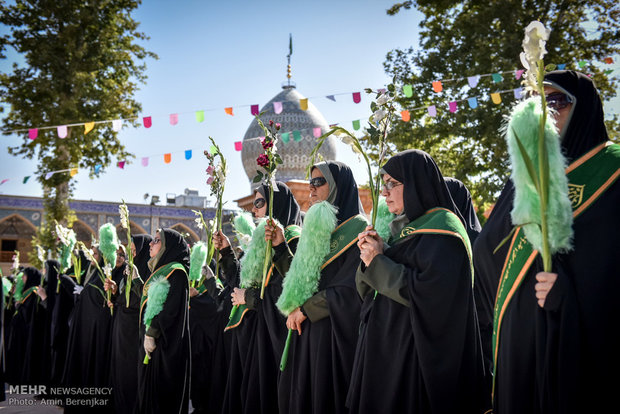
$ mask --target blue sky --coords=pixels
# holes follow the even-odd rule
[[[159,55],[159,60],[147,60],[148,81],[135,96],[143,105],[143,116],[153,116],[152,128],[124,128],[119,138],[137,158],[123,170],[111,166],[101,178],[90,180],[86,172],[78,172],[74,198],[142,203],[144,193],[159,195],[163,199],[167,193],[182,194],[185,188],[196,188],[203,195],[208,195],[204,171],[207,161],[199,150],[208,148],[208,136],[212,136],[223,150],[229,165],[229,180],[224,197],[231,201],[249,194],[250,186],[241,163],[241,153],[234,150],[234,142],[241,139],[253,118],[248,107],[235,108],[244,105],[258,104],[262,106],[281,90],[281,83],[285,81],[289,32],[293,35],[292,73],[299,92],[308,97],[322,97],[310,100],[322,113],[329,123],[340,123],[351,128],[351,121],[370,116],[369,101],[363,92],[365,87],[380,88],[390,81],[382,67],[388,50],[417,44],[419,14],[413,10],[388,17],[384,11],[393,4],[393,0],[299,1],[208,1],[184,0],[175,2],[146,0],[133,15],[141,24],[139,29],[151,37],[145,46]],[[42,187],[33,177],[26,185],[21,180],[35,171],[35,162],[10,157],[4,149],[19,142],[17,135],[2,138],[0,179],[9,178],[0,188],[2,194],[40,196]],[[365,173],[348,147],[338,144],[338,158],[353,165],[359,182],[366,182]],[[350,96],[337,96],[337,103],[322,98],[326,95],[362,91],[362,103],[354,104]],[[204,123],[195,122],[194,111],[207,109]],[[168,115],[179,112],[179,123],[174,126],[169,124]],[[8,59],[0,63],[0,69],[5,70],[16,58],[10,54]],[[225,115],[223,107],[234,107],[235,117]],[[163,153],[172,153],[172,163],[164,164]],[[189,162],[184,157],[185,149],[195,149]],[[142,156],[150,156],[148,167],[143,167],[140,162]]]

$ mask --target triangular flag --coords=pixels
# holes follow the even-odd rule
[[[113,120],[112,123],[112,127],[113,131],[117,132],[121,130],[122,126],[122,120]]]
[[[89,133],[94,127],[95,123],[93,122],[87,122],[89,123],[85,123],[84,126],[85,131],[84,132],[85,135]]]
[[[24,176],[23,183],[24,184],[26,184],[30,177],[31,176],[26,176],[25,178]]]
[[[496,104],[500,104],[502,100],[501,101],[501,97],[500,93],[491,93],[491,96],[490,94],[493,103]]]
[[[274,109],[274,113],[276,114],[280,114],[281,113],[283,108],[282,103],[283,102],[273,102]]]
[[[254,116],[259,114],[259,105],[251,105],[251,115],[253,115]]]
[[[195,112],[195,118],[198,123],[200,123],[204,121],[204,110],[199,110]]]
[[[495,83],[499,83],[500,82],[503,80],[503,77],[501,73],[494,73],[493,75],[492,73],[492,78]]]
[[[117,164],[118,168],[123,169],[124,169],[125,163],[125,161],[119,161]]]
[[[361,101],[361,93],[359,92],[354,92],[353,94],[352,92],[353,102],[356,103],[360,103]]]
[[[63,139],[67,137],[68,133],[68,129],[66,125],[62,125],[64,126],[58,126],[57,129],[58,136]]]
[[[72,168],[70,171],[70,176],[73,177],[78,173],[78,168]]]
[[[165,154],[164,155],[164,161],[167,165],[168,164],[171,162],[171,153],[167,153]]]
[[[521,99],[523,96],[523,88],[516,88],[518,89],[514,89],[513,92],[515,99]]]
[[[438,116],[437,115],[436,105],[432,105],[428,107],[428,112],[429,116],[434,117]]]
[[[608,64],[613,64],[613,62],[614,62],[612,57],[606,57],[604,60],[605,63]]]
[[[360,126],[360,120],[354,120],[353,119],[352,124],[354,130],[359,130]]]
[[[451,113],[455,113],[457,110],[457,103],[456,101],[453,101],[449,102],[449,110]]]
[[[302,135],[301,137],[301,132],[299,130],[295,130],[294,132],[293,130],[293,137],[296,142],[297,142],[301,141]]]
[[[515,77],[517,80],[521,78],[521,77],[524,72],[524,70],[522,69],[520,69],[515,72]]]
[[[322,134],[322,132],[321,127],[316,127],[313,129],[313,133],[314,137],[319,138]]]
[[[336,100],[336,99],[334,95],[327,95],[326,98],[330,100],[335,102]]]
[[[234,143],[235,149],[237,151],[242,151],[243,147],[243,143],[242,141],[238,141]]]
[[[604,73],[606,75],[612,74],[611,73],[615,70],[611,69],[607,69],[609,70],[605,70]]]
[[[29,129],[28,132],[29,139],[33,140],[37,138],[38,134],[38,129],[34,128],[35,129]]]
[[[9,179],[2,179],[4,180],[0,181],[0,185],[1,185],[9,181]]]
[[[308,98],[301,98],[303,99],[299,99],[300,109],[306,111],[308,108]]]
[[[578,64],[579,68],[584,68],[587,63],[587,61],[583,60],[581,61],[579,61]]]
[[[441,92],[443,89],[442,82],[440,81],[433,81],[432,84],[433,90],[437,93]]]
[[[402,121],[407,122],[409,122],[410,118],[410,112],[407,110],[403,110],[402,112],[401,110],[401,115]]]
[[[45,179],[48,180],[54,175],[54,172],[49,172],[45,175]]]
[[[481,76],[477,75],[475,76],[471,76],[466,79],[468,79],[468,83],[471,88],[475,88],[478,84],[480,77]]]
[[[143,118],[143,124],[145,128],[150,128],[152,125],[152,120],[151,116],[148,116]]]
[[[407,97],[411,97],[413,96],[413,92],[412,85],[408,84],[405,85],[404,84],[402,90],[404,95]]]
[[[149,161],[149,157],[142,157],[141,162],[142,166],[146,167],[147,165],[148,167]]]
[[[170,114],[169,119],[170,124],[172,125],[176,125],[178,122],[178,114]]]
[[[95,174],[98,174],[101,169],[102,165],[101,167],[101,164],[96,164],[94,170]]]
[[[192,150],[186,150],[185,153],[185,158],[186,160],[190,160],[192,157]]]
[[[225,113],[229,115],[234,116],[233,111],[233,107],[226,107],[225,109]]]
[[[471,97],[473,98],[468,98],[468,103],[470,108],[473,109],[477,107],[478,106],[477,102],[477,98],[475,97]]]
[[[290,133],[286,132],[281,134],[281,139],[283,143],[288,143],[290,139]]]
[[[558,64],[557,67],[558,70],[564,70],[566,66],[566,64]]]

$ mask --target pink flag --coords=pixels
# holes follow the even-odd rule
[[[119,161],[117,164],[118,168],[123,169],[124,169],[125,163],[125,161]]]
[[[57,129],[58,136],[63,139],[67,137],[68,133],[68,130],[66,125],[62,125],[64,126],[58,126]]]
[[[434,105],[432,105],[428,107],[428,112],[429,116],[434,117],[436,117],[437,113],[436,106]]]
[[[37,138],[38,134],[38,129],[34,128],[35,129],[29,129],[28,132],[29,139],[33,140]]]
[[[251,114],[254,116],[259,114],[259,105],[251,105]]]
[[[524,72],[524,70],[522,69],[515,71],[515,77],[517,80],[521,78],[521,77]]]
[[[354,103],[360,103],[361,101],[361,93],[359,92],[355,92],[352,94]]]
[[[172,125],[176,125],[178,122],[178,114],[170,114],[170,124]]]
[[[275,102],[273,103],[274,109],[275,114],[279,114],[281,113],[283,108],[282,107],[282,102]]]
[[[149,157],[143,157],[141,161],[143,167],[144,165],[144,167],[148,166],[149,162]]]
[[[313,130],[313,136],[317,138],[321,136],[321,127],[315,127]]]
[[[152,125],[152,120],[150,116],[143,118],[143,124],[145,128],[150,128]]]
[[[9,181],[9,179],[2,179],[4,180],[0,181],[0,185],[1,185]]]
[[[235,147],[235,150],[238,151],[242,151],[243,147],[243,145],[242,141],[238,141],[234,143]]]
[[[451,113],[455,113],[457,110],[457,103],[456,101],[453,101],[449,102],[449,110]]]

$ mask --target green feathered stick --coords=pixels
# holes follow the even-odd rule
[[[287,316],[317,292],[321,269],[324,260],[330,251],[330,240],[337,223],[336,208],[326,201],[311,206],[305,215],[304,224],[295,255],[283,283],[282,292],[276,304],[283,315]],[[280,370],[283,371],[286,367],[292,331],[289,329],[284,351],[281,359]]]
[[[243,211],[235,215],[233,222],[234,229],[238,239],[239,243],[244,251],[247,250],[247,247],[250,242],[253,233],[256,226],[254,223],[251,213]]]
[[[374,227],[377,232],[382,239],[387,242],[391,235],[391,231],[389,225],[393,219],[394,219],[395,215],[389,211],[386,201],[384,197],[379,197],[378,205],[377,209],[376,222]]]
[[[111,271],[116,265],[117,254],[120,244],[118,240],[116,229],[114,225],[110,223],[106,223],[99,228],[99,249],[101,252],[106,265],[103,269],[110,269],[110,274],[105,273],[105,277],[111,278]],[[111,292],[108,290],[106,295],[108,304],[110,302],[111,296]],[[110,312],[113,313],[113,307],[110,307]]]
[[[7,278],[6,277],[2,277],[2,285],[5,301],[4,299],[4,304],[5,308],[6,308],[10,300],[9,294],[10,294],[11,289],[13,286],[12,282]]]
[[[147,330],[150,328],[153,318],[161,312],[166,301],[170,287],[169,281],[163,276],[159,276],[149,284],[147,292],[148,299],[144,315],[144,324]],[[143,361],[144,364],[148,364],[150,357],[147,352]]]
[[[209,251],[207,245],[203,242],[196,242],[192,247],[190,258],[190,264],[189,277],[193,287],[196,287],[196,285],[202,277],[202,269],[206,262]]]
[[[24,284],[23,275],[22,271],[16,275],[15,284],[15,289],[13,295],[14,302],[18,302],[21,301],[23,292]]]

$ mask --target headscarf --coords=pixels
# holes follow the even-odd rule
[[[300,207],[288,186],[287,186],[282,182],[276,180],[277,192],[274,188],[273,211],[273,216],[282,226],[286,227],[290,225],[301,225],[302,223]],[[269,195],[267,185],[263,184],[257,188],[257,191],[265,198],[267,209],[269,208]]]
[[[410,222],[416,219],[432,208],[443,207],[453,212],[464,222],[461,214],[452,199],[449,191],[440,170],[431,156],[423,151],[419,150],[406,150],[391,157],[383,167],[384,171],[404,185],[403,194],[404,212]]]
[[[33,267],[25,267],[23,271],[24,275],[26,275],[27,279],[24,285],[23,290],[24,292],[28,289],[32,287],[40,285],[42,276],[41,272],[37,269]]]
[[[162,245],[157,255],[149,260],[148,265],[151,272],[162,266],[172,262],[177,262],[183,265],[189,273],[190,261],[190,249],[187,243],[184,239],[181,234],[171,228],[158,229]]]
[[[344,163],[336,161],[328,161],[324,163],[328,165],[328,169],[335,184],[336,193],[334,201],[327,200],[338,209],[336,216],[339,224],[356,215],[361,214],[365,214],[359,197],[358,188],[350,168]],[[324,170],[316,163],[313,168],[318,168],[322,171]],[[330,187],[330,194],[332,193]]]
[[[150,274],[150,270],[148,266],[148,262],[150,258],[149,252],[150,248],[150,243],[153,239],[150,235],[144,234],[138,235],[132,235],[132,243],[135,245],[136,255],[133,260],[134,264],[138,270],[140,276],[142,280],[146,280]]]
[[[466,222],[466,229],[473,246],[474,241],[477,237],[481,230],[481,226],[472,203],[470,192],[462,182],[455,178],[449,177],[445,177],[444,179],[453,200],[456,206],[465,220]]]
[[[599,93],[593,81],[583,73],[572,71],[553,71],[545,75],[545,85],[551,86],[570,95],[576,100],[572,105],[571,114],[564,129],[561,139],[561,144],[564,154],[570,163],[575,160],[594,147],[608,140],[608,134],[604,122],[604,115],[602,103]]]

